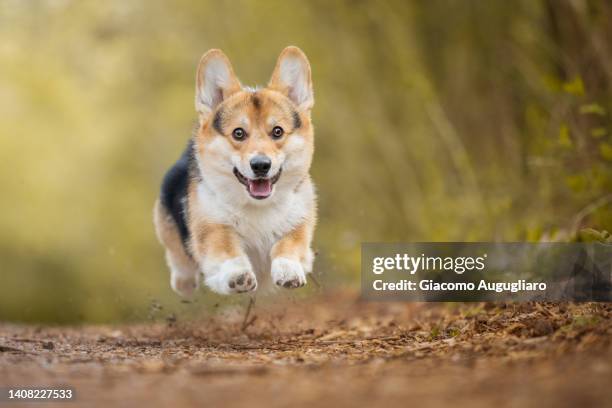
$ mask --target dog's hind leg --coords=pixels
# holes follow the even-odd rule
[[[154,222],[158,239],[166,247],[166,260],[171,272],[170,281],[172,289],[180,295],[186,297],[191,297],[200,284],[200,274],[198,266],[194,260],[187,254],[176,224],[172,217],[158,199],[154,208]]]

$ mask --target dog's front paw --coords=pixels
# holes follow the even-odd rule
[[[199,274],[188,275],[177,273],[174,271],[172,271],[171,276],[171,286],[174,291],[181,296],[188,298],[192,297],[195,291],[199,286]]]
[[[206,284],[214,291],[221,294],[243,293],[253,291],[257,288],[257,281],[248,259],[241,257],[226,260],[215,266],[214,270],[208,271],[204,269],[205,280]]]
[[[271,270],[272,280],[277,286],[285,288],[298,288],[304,286],[306,283],[306,275],[303,267],[301,263],[291,259],[279,257],[274,259],[272,262]]]

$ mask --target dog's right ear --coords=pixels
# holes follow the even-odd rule
[[[271,89],[277,90],[285,95],[295,103],[299,109],[309,111],[312,107],[314,103],[310,65],[306,56],[300,48],[293,46],[289,46],[282,51],[278,59],[270,81],[268,85]]]
[[[199,116],[200,123],[205,121],[218,104],[231,95],[241,89],[241,85],[234,73],[229,60],[221,50],[215,49],[211,49],[202,56],[198,65],[196,79],[195,106]]]

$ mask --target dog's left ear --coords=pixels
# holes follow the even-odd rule
[[[213,49],[205,53],[202,57],[197,68],[196,79],[195,106],[200,118],[200,122],[204,122],[222,101],[241,89],[241,84],[234,73],[230,61],[221,50]]]
[[[282,93],[288,97],[302,110],[310,110],[314,103],[314,99],[310,65],[306,56],[298,47],[293,46],[289,46],[282,51],[278,59],[270,81],[268,87]]]

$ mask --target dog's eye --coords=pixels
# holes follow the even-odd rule
[[[282,128],[279,126],[275,126],[272,130],[272,137],[276,139],[278,139],[283,136],[284,132],[283,128]]]
[[[235,128],[232,133],[232,137],[236,140],[240,141],[244,139],[246,135],[246,132],[241,128]]]

